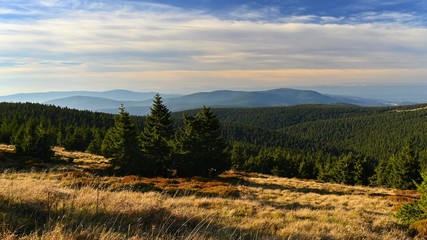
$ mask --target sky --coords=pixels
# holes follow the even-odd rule
[[[125,89],[137,91],[153,91],[165,93],[187,93],[220,89],[259,90],[283,87],[386,85],[396,85],[427,84],[427,0],[260,0],[256,1],[232,0],[156,0],[0,0],[0,95],[22,92]]]

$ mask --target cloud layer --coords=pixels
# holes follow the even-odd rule
[[[413,13],[369,10],[343,16],[283,14],[277,7],[265,5],[254,9],[246,4],[218,12],[195,8],[184,8],[163,4],[134,1],[98,1],[66,0],[14,1],[0,1],[0,83],[3,87],[0,94],[49,90],[94,89],[98,90],[122,88],[144,91],[149,90],[164,92],[187,92],[203,90],[231,88],[246,89],[310,85],[386,83],[391,84],[425,83],[427,60],[427,30],[420,15]]]

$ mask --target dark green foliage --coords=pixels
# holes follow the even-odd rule
[[[174,132],[173,123],[170,112],[164,104],[159,94],[156,94],[150,114],[147,117],[144,123],[144,128],[140,138],[141,147],[144,158],[145,171],[144,172],[145,175],[165,175],[171,164],[172,147],[171,142],[174,136]]]
[[[408,138],[404,144],[402,150],[394,157],[390,158],[391,170],[390,175],[391,179],[390,180],[391,186],[395,188],[405,189],[414,188],[415,186],[414,182],[419,183],[421,178],[420,173],[420,166],[418,161],[418,157],[414,151],[410,140]]]
[[[351,184],[369,184],[369,178],[372,184],[401,188],[414,188],[414,181],[419,181],[419,169],[427,170],[427,110],[423,109],[424,105],[401,107],[364,108],[348,106],[308,105],[288,107],[239,109],[214,109],[216,124],[203,120],[196,111],[190,111],[186,117],[172,121],[169,110],[162,104],[160,96],[156,96],[150,117],[129,117],[134,124],[135,131],[140,134],[140,146],[144,155],[132,168],[146,175],[164,175],[166,171],[176,169],[180,175],[211,174],[213,169],[220,171],[228,164],[212,161],[211,157],[221,159],[219,155],[225,154],[225,159],[229,159],[226,153],[218,151],[218,156],[210,155],[204,142],[216,142],[205,135],[208,129],[219,124],[217,120],[221,120],[221,134],[215,133],[233,146],[229,151],[233,168],[237,170],[260,172],[282,176],[308,178]],[[117,150],[112,143],[117,141],[117,132],[108,129],[114,125],[113,115],[73,110],[35,104],[0,103],[0,143],[29,142],[24,136],[24,127],[30,121],[37,125],[41,124],[48,134],[54,134],[54,144],[61,145],[70,150],[86,150],[93,153],[101,153],[107,156],[118,157]],[[182,128],[174,142],[174,126]],[[409,145],[402,144],[404,138],[412,139]],[[217,162],[219,166],[209,165]],[[211,170],[204,169],[205,165]],[[416,109],[416,111],[402,111]]]
[[[420,165],[417,154],[414,151],[412,142],[414,140],[406,139],[401,150],[396,154],[390,157],[389,161],[381,161],[376,171],[376,175],[374,179],[373,179],[376,184],[395,188],[404,189],[409,189],[414,188],[416,182],[420,182],[421,178],[420,173]]]
[[[17,122],[16,118],[12,119],[10,122],[5,118],[4,117],[0,125],[0,142],[3,143],[10,144],[12,140],[12,138],[15,132],[18,130],[19,126]]]
[[[95,128],[102,132],[104,132],[113,125],[114,122],[112,114],[96,113],[85,111],[72,110],[65,108],[29,103],[0,103],[0,142],[10,144],[12,139],[18,132],[20,127],[30,121],[41,124],[46,128],[49,133],[54,134],[54,144],[61,146],[65,146],[69,150],[85,150],[88,146],[92,139],[92,129]]]
[[[231,155],[230,153],[231,161],[231,165],[234,170],[240,171],[244,171],[245,169],[245,164],[250,155],[249,156],[248,151],[246,147],[241,143],[235,143],[234,145],[233,143],[233,148],[231,150]]]
[[[140,151],[138,146],[137,135],[137,131],[133,122],[128,112],[126,112],[124,107],[121,107],[120,110],[119,115],[115,116],[115,122],[114,127],[108,130],[107,134],[102,143],[102,151],[105,155],[113,158],[112,162],[114,166],[115,170],[121,173],[132,173],[140,171],[139,167],[141,159],[140,158]]]
[[[397,214],[396,213],[396,217],[400,219],[402,223],[406,225],[410,225],[410,224],[420,220],[427,219],[427,172],[425,172],[422,175],[423,180],[421,184],[417,185],[418,192],[421,194],[421,198],[417,201],[402,205]]]
[[[184,115],[184,127],[178,135],[176,150],[177,154],[175,163],[174,164],[179,176],[192,176],[196,175],[209,176],[216,175],[229,168],[229,158],[225,152],[226,146],[225,142],[221,136],[221,127],[219,122],[215,115],[210,108],[203,107],[197,114],[195,117]]]
[[[348,184],[352,185],[357,184],[368,184],[369,182],[368,180],[371,175],[373,171],[373,166],[369,162],[366,157],[352,153],[340,155],[335,161],[332,161],[332,167],[330,167],[329,178],[323,179],[325,180],[344,184]]]
[[[225,123],[237,123],[242,126],[251,126],[266,129],[278,130],[287,127],[308,122],[313,122],[328,119],[342,119],[363,116],[369,116],[381,113],[388,112],[391,108],[368,108],[351,106],[329,105],[296,105],[298,106],[280,107],[252,108],[233,108],[213,109],[214,112],[221,121]],[[181,111],[173,114],[175,118],[180,118],[183,114]],[[184,112],[190,115],[196,114],[197,110],[190,110]]]
[[[27,155],[39,158],[43,160],[50,160],[53,155],[52,147],[54,142],[53,137],[48,131],[42,124],[36,124],[30,120],[23,126],[19,129],[17,134],[14,137],[12,142],[15,144],[17,154]]]
[[[92,132],[92,139],[86,151],[93,154],[98,154],[98,155],[102,154],[102,150],[101,152],[103,139],[100,132],[98,129],[93,129]]]
[[[92,133],[90,129],[88,128],[78,127],[74,127],[76,128],[67,128],[66,133],[65,139],[62,140],[62,144],[66,150],[68,150],[85,151],[90,143],[92,138]]]
[[[239,143],[235,143],[231,152],[232,167],[235,169],[252,172],[257,172],[276,175],[286,177],[293,177],[317,179],[324,181],[348,184],[368,184],[370,175],[371,177],[375,167],[371,160],[359,154],[349,153],[345,153],[336,156],[322,152],[315,152],[303,151],[281,148],[264,148],[257,150],[253,147]]]
[[[413,145],[415,152],[423,150],[427,147],[427,135],[424,130],[427,129],[426,110],[402,112],[396,112],[396,109],[382,108],[378,109],[389,109],[387,111],[376,114],[355,116],[336,119],[326,119],[298,124],[283,128],[281,131],[291,137],[323,144],[327,149],[337,149],[341,151],[345,150],[360,153],[370,158],[378,160],[389,158],[401,149],[403,139],[415,137],[417,140]],[[413,106],[414,108],[419,106]]]
[[[239,170],[251,172],[257,172],[276,175],[286,177],[298,177],[309,178],[313,177],[315,171],[314,166],[314,157],[307,154],[306,155],[290,149],[278,148],[262,148],[258,150],[256,147],[249,145],[245,145],[241,143],[235,143],[231,151],[232,168]],[[244,158],[240,157],[238,153],[243,153]]]

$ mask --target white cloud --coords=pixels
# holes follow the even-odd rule
[[[52,83],[59,79],[63,80],[62,86],[68,86],[71,81],[75,87],[78,81],[98,87],[105,86],[135,89],[134,85],[143,90],[147,88],[183,88],[178,84],[167,84],[172,81],[208,88],[215,84],[225,84],[217,88],[237,87],[241,85],[259,86],[284,84],[303,85],[353,81],[383,82],[410,79],[415,82],[426,78],[424,69],[427,64],[427,28],[406,23],[412,19],[412,15],[396,13],[369,13],[351,18],[320,16],[288,16],[279,21],[265,21],[267,14],[277,14],[276,9],[266,9],[257,13],[243,7],[230,13],[243,16],[238,20],[224,19],[196,10],[185,10],[164,5],[141,3],[136,5],[124,4],[109,5],[98,1],[66,1],[44,0],[36,7],[27,6],[29,12],[39,11],[47,16],[30,20],[0,21],[0,51],[2,55],[0,67],[1,84],[11,81],[21,82],[22,87],[29,86],[31,79],[38,81],[45,79],[50,83],[43,87],[61,86],[61,82]],[[288,74],[292,69],[322,74],[318,77],[305,74]],[[322,71],[332,69],[347,73],[329,75]],[[385,77],[376,70],[390,70]],[[353,71],[366,71],[370,74],[357,74]],[[268,71],[273,72],[272,77],[266,78]],[[386,19],[400,19],[397,21],[390,21]],[[236,82],[229,79],[236,76]],[[248,71],[246,75],[238,71]],[[369,20],[361,22],[362,17]]]

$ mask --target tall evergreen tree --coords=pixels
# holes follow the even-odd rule
[[[102,139],[101,135],[100,130],[99,130],[95,128],[93,129],[92,130],[92,139],[86,151],[93,154],[102,154],[102,150],[101,152],[102,146]]]
[[[242,171],[246,169],[244,167],[245,163],[249,157],[247,153],[247,151],[245,147],[242,143],[234,143],[231,152],[231,160],[232,168],[235,170]]]
[[[27,155],[37,157],[43,160],[49,160],[54,155],[52,148],[54,141],[53,135],[49,133],[48,129],[44,127],[41,123],[37,125],[34,121],[29,121],[20,128],[13,138],[13,144],[15,144],[17,154]]]
[[[184,127],[177,140],[178,142],[178,151],[180,154],[178,160],[177,158],[176,166],[179,175],[185,176],[198,175],[217,175],[230,167],[230,160],[225,151],[226,144],[221,135],[221,127],[219,121],[210,108],[203,107],[195,117],[184,115]]]
[[[137,166],[139,166],[140,156],[140,151],[138,146],[137,137],[137,132],[134,124],[128,112],[126,112],[123,106],[119,108],[119,114],[115,118],[115,123],[114,127],[110,128],[104,139],[102,143],[102,152],[107,156],[113,158],[113,165],[116,171],[123,173],[133,173],[138,171]]]
[[[171,163],[172,145],[172,141],[174,134],[173,122],[171,117],[171,113],[168,108],[164,105],[160,95],[156,94],[154,98],[150,113],[145,120],[143,132],[140,136],[141,149],[145,159],[146,171],[143,172],[148,175],[165,175]]]
[[[399,153],[394,156],[390,158],[389,162],[390,166],[390,178],[389,182],[392,187],[402,189],[409,189],[415,187],[414,181],[419,183],[421,179],[420,171],[420,167],[417,155],[414,151],[411,140],[406,138],[402,149]]]

